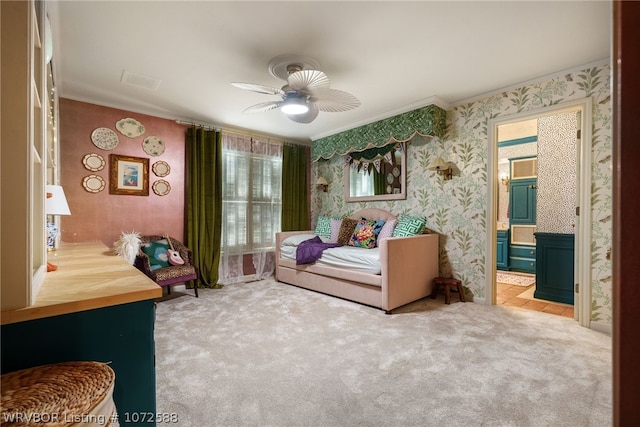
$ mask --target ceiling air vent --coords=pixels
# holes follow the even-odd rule
[[[142,88],[150,90],[156,90],[162,81],[151,77],[140,74],[128,72],[129,71],[124,70],[121,79],[121,83]]]

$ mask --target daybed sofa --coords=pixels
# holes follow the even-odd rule
[[[439,256],[438,234],[433,233],[404,237],[392,237],[381,239],[377,242],[380,266],[380,274],[375,274],[322,264],[320,259],[316,263],[296,265],[296,260],[283,256],[283,242],[295,235],[301,239],[312,236],[314,231],[277,232],[276,239],[276,280],[382,309],[388,314],[396,308],[430,295],[432,290],[432,280],[438,276]],[[357,220],[362,218],[388,221],[397,218],[388,212],[380,209],[366,209],[353,213],[350,217]],[[363,251],[371,250],[363,248],[354,248]]]

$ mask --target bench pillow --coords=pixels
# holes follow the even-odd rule
[[[426,217],[418,217],[412,216],[405,214],[401,214],[395,227],[393,232],[392,237],[404,237],[418,235],[422,234],[426,224]]]
[[[149,259],[151,270],[154,270],[166,267],[170,265],[168,261],[168,252],[167,252],[170,247],[166,239],[161,239],[163,240],[153,241],[142,245],[142,249]]]
[[[378,236],[385,223],[385,220],[371,220],[361,219],[356,225],[350,241],[348,245],[370,249],[375,248]]]
[[[358,222],[359,221],[351,218],[345,217],[342,220],[339,233],[338,235],[338,239],[337,243],[344,245],[349,245],[352,236]]]
[[[327,216],[319,216],[317,224],[315,230],[315,235],[320,236],[323,240],[327,238],[327,240],[331,238],[331,218]]]
[[[378,239],[376,244],[378,245],[381,240],[384,239],[392,237],[397,223],[397,219],[393,219],[386,221],[379,233],[378,235]]]

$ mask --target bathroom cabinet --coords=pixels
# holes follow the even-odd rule
[[[497,269],[502,270],[509,270],[509,230],[497,230]]]

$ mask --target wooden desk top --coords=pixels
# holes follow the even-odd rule
[[[150,299],[162,297],[162,289],[146,276],[119,256],[115,255],[101,242],[66,243],[62,242],[57,252],[58,270],[47,273],[34,304],[29,307],[1,312],[1,324],[7,324],[88,310]]]

